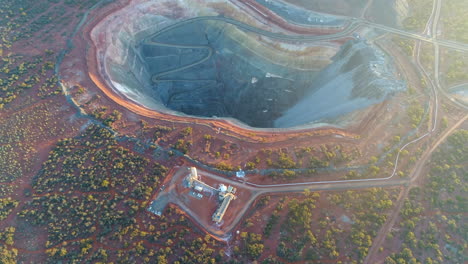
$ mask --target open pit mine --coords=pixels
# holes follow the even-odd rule
[[[322,125],[342,127],[350,122],[346,117],[357,118],[352,114],[392,98],[395,94],[406,89],[405,83],[399,79],[392,61],[384,52],[361,36],[354,21],[328,15],[311,12],[302,15],[308,23],[291,22],[253,1],[198,1],[194,0],[144,1],[135,0],[99,21],[90,32],[95,51],[87,56],[95,56],[99,76],[104,86],[120,98],[156,113],[200,120],[221,119],[231,124],[249,129],[304,128]]]
[[[391,156],[400,144],[417,133],[417,124],[408,123],[408,112],[414,102],[407,100],[407,86],[421,92],[421,79],[413,64],[390,43],[393,36],[368,20],[312,11],[298,6],[285,7],[290,1],[277,2],[246,0],[119,0],[106,5],[79,28],[59,69],[64,92],[76,107],[93,122],[109,123],[117,135],[138,140],[141,150],[172,169],[149,201],[148,212],[161,216],[169,204],[175,205],[212,236],[222,240],[228,238],[249,209],[261,195],[272,193],[300,192],[319,183],[325,189],[330,181],[348,187],[348,169],[362,170],[362,181],[374,186],[371,178],[382,176],[382,185],[396,174],[396,165],[392,175],[378,175],[368,170],[370,157],[377,157],[376,164],[399,164]],[[187,168],[200,168],[203,185],[186,185]],[[294,170],[295,178],[275,178],[273,172],[285,175]],[[232,187],[232,197],[221,186]],[[312,153],[310,157],[299,158],[302,152]],[[214,194],[218,199],[208,200]],[[392,159],[388,163],[383,157]],[[244,170],[244,176],[238,176]]]

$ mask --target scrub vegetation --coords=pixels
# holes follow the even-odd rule
[[[412,31],[422,32],[424,29],[429,18],[431,14],[434,1],[430,0],[407,0],[410,12],[409,16],[403,20],[403,25],[404,29]]]
[[[468,12],[468,1],[452,0],[446,0],[441,2],[443,3],[442,10],[442,19],[444,32],[444,36],[448,39],[468,43],[468,20],[466,19],[466,15]]]
[[[400,192],[398,188],[376,188],[352,191],[339,190],[260,197],[233,233],[229,243],[221,242],[208,235],[177,207],[170,205],[159,217],[147,211],[148,204],[159,190],[169,187],[164,180],[172,167],[188,165],[190,159],[231,173],[241,168],[259,184],[265,184],[322,177],[328,179],[356,179],[381,177],[393,169],[396,151],[391,149],[407,142],[403,133],[392,134],[389,141],[376,141],[388,155],[382,156],[359,146],[369,142],[336,134],[329,142],[327,131],[317,135],[318,141],[301,143],[316,139],[314,133],[300,138],[297,134],[291,139],[300,144],[287,143],[289,134],[270,144],[268,137],[251,134],[252,142],[243,142],[248,136],[237,137],[237,132],[213,125],[200,128],[200,123],[183,124],[162,119],[152,123],[149,118],[141,121],[136,113],[99,104],[108,99],[96,93],[84,104],[91,109],[85,117],[77,112],[62,93],[56,72],[56,63],[75,27],[83,16],[99,0],[7,0],[0,3],[0,263],[266,263],[304,262],[345,263],[362,263],[379,229],[385,222]],[[448,139],[444,147],[434,154],[429,174],[424,186],[413,188],[401,211],[398,229],[389,234],[386,248],[381,248],[387,263],[463,263],[466,249],[466,234],[460,231],[466,229],[466,171],[468,131],[460,130]],[[403,22],[406,29],[421,31],[431,6],[428,0],[411,0],[411,17]],[[402,111],[401,127],[418,127],[426,121],[422,104],[411,101],[409,107]],[[448,68],[447,82],[454,83],[467,79],[465,57],[452,52],[449,59],[456,62]],[[398,174],[402,178],[406,176],[425,146],[416,146],[417,152],[402,151]],[[408,56],[413,55],[414,41],[401,38],[393,39]],[[457,19],[445,17],[447,25],[455,25],[447,34],[463,33],[464,24]],[[71,88],[84,97],[95,92],[85,84]],[[465,4],[447,0],[443,8],[462,9]],[[333,170],[348,166],[354,169],[333,174]],[[272,172],[264,175],[254,171],[266,169]],[[429,66],[432,58],[424,57]],[[367,1],[356,0],[360,5]]]
[[[442,69],[444,72],[442,76],[442,80],[449,86],[460,84],[468,81],[468,53],[461,52],[450,50],[444,50],[443,63],[444,67]]]
[[[276,257],[271,256],[266,258],[263,263],[277,263],[303,261],[325,261],[338,262],[355,261],[359,263],[364,259],[378,230],[385,221],[388,213],[392,207],[398,193],[397,189],[386,189],[375,188],[362,191],[329,192],[323,193],[311,192],[307,191],[302,195],[287,201],[283,198],[272,202],[269,196],[263,198],[259,201],[258,208],[259,212],[246,220],[247,230],[254,232],[259,228],[254,223],[262,223],[263,233],[267,240],[273,237],[279,237],[278,241],[264,242],[267,246],[276,248]],[[263,221],[263,208],[274,209],[267,221]]]
[[[41,171],[34,180],[31,199],[21,210],[19,219],[35,226],[46,228],[45,249],[50,262],[65,261],[97,261],[127,263],[131,259],[140,263],[191,263],[207,263],[216,255],[212,247],[219,245],[208,237],[203,240],[201,235],[195,235],[190,231],[191,227],[183,215],[179,214],[177,210],[169,209],[161,219],[146,211],[147,202],[165,175],[166,168],[118,144],[115,138],[107,129],[91,126],[78,137],[61,140],[51,152]]]
[[[433,154],[428,177],[423,186],[411,189],[408,199],[406,200],[400,213],[399,227],[387,236],[385,251],[394,252],[389,254],[385,260],[385,264],[402,263],[463,263],[465,259],[466,245],[466,233],[462,231],[466,224],[467,200],[466,193],[468,189],[468,183],[466,179],[466,162],[468,158],[468,130],[459,130],[449,137],[441,148]]]

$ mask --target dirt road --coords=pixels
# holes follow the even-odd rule
[[[461,125],[468,119],[468,115],[465,116],[444,133],[422,156],[419,160],[417,164],[410,175],[410,185],[404,189],[404,190],[400,195],[395,206],[393,213],[388,217],[386,222],[379,232],[372,245],[366,258],[364,262],[366,264],[383,263],[383,259],[377,259],[378,255],[378,250],[382,245],[387,235],[397,220],[405,200],[412,186],[416,185],[416,181],[421,175],[424,170],[425,166],[424,166],[431,155],[443,141]]]

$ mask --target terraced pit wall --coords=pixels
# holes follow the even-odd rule
[[[280,41],[258,33],[247,32],[235,26],[218,20],[201,22],[187,23],[182,26],[170,27],[188,19],[203,16],[219,16],[218,11],[195,1],[182,0],[169,2],[149,1],[138,1],[109,16],[93,29],[92,37],[99,47],[97,54],[101,67],[101,72],[110,87],[117,93],[144,107],[174,115],[202,118],[222,117],[240,126],[263,128],[289,128],[308,127],[318,123],[333,124],[335,118],[386,100],[392,95],[406,88],[404,83],[399,80],[392,63],[378,48],[360,39],[347,42],[342,48],[331,42],[312,42],[284,39]],[[232,17],[242,17],[244,13],[233,13]],[[168,27],[172,29],[155,34]]]

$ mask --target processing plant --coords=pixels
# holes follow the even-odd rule
[[[192,188],[196,191],[201,192],[204,190],[207,190],[217,194],[220,202],[220,206],[216,210],[211,219],[218,224],[220,224],[228,208],[230,203],[238,197],[235,196],[236,188],[222,184],[220,184],[219,188],[215,188],[201,181],[200,177],[195,167],[190,167],[190,174],[186,176],[186,181],[187,187]]]

